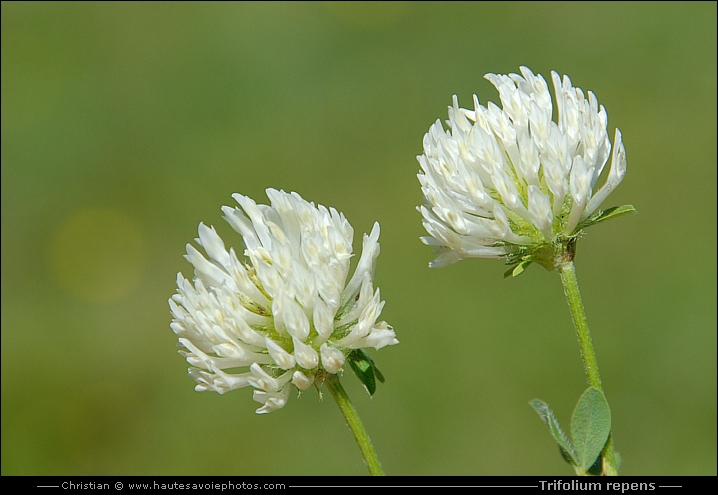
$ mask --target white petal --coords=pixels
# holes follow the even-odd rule
[[[601,187],[591,199],[586,207],[581,219],[585,219],[598,209],[601,204],[608,196],[622,181],[626,172],[626,157],[624,145],[623,145],[620,131],[616,128],[613,155],[611,161],[611,166],[608,177],[605,184]]]
[[[274,315],[276,328],[280,333],[283,332],[302,341],[306,340],[309,334],[310,326],[307,316],[302,308],[292,298],[283,291],[278,294],[273,303],[272,311]]]
[[[363,244],[361,257],[358,263],[354,274],[344,290],[343,299],[347,304],[354,298],[359,289],[366,274],[372,277],[379,252],[378,238],[380,233],[380,228],[378,222],[374,224],[370,235],[363,235]]]
[[[546,239],[550,241],[553,237],[552,232],[552,222],[553,216],[551,203],[548,197],[542,193],[539,187],[534,185],[529,185],[529,211],[535,225],[539,228]]]
[[[334,330],[334,317],[335,313],[321,298],[317,298],[314,307],[313,324],[319,336],[320,343],[329,338]]]
[[[285,387],[281,390],[276,392],[267,392],[258,390],[254,390],[253,399],[262,404],[264,406],[256,410],[256,414],[264,414],[272,412],[285,406],[289,395],[290,387]]]
[[[279,344],[268,338],[265,340],[267,349],[274,362],[281,368],[287,370],[293,368],[296,363],[294,356],[282,348]]]
[[[314,376],[307,377],[302,371],[296,370],[293,375],[292,382],[300,391],[307,390],[314,382]]]
[[[570,189],[573,202],[568,220],[563,232],[570,234],[575,228],[579,221],[584,209],[590,198],[591,192],[591,176],[581,156],[576,156],[574,160],[571,172],[570,181]]]
[[[336,348],[330,347],[323,343],[320,350],[322,366],[328,373],[336,374],[344,364],[345,360],[344,354]]]
[[[316,368],[319,362],[319,357],[316,350],[309,345],[305,344],[296,338],[293,338],[294,348],[294,354],[297,364],[303,368],[308,369],[312,369]]]
[[[288,371],[278,377],[274,377],[268,374],[262,367],[255,363],[250,366],[251,373],[247,379],[252,386],[269,392],[275,392],[281,389],[292,377],[292,372]]]

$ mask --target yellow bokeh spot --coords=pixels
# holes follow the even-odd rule
[[[49,254],[51,269],[57,283],[64,289],[76,296],[92,302],[107,302],[119,299],[128,293],[139,284],[147,256],[145,245],[141,234],[133,221],[120,211],[112,209],[87,209],[78,212],[64,221],[55,232],[51,240]]]

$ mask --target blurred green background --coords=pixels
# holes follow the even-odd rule
[[[522,64],[549,78],[551,69],[570,76],[575,86],[594,91],[609,114],[609,134],[620,127],[628,153],[628,176],[604,206],[632,203],[640,213],[592,227],[578,245],[577,269],[607,396],[613,410],[615,443],[626,475],[716,475],[716,3],[352,3],[76,3],[2,2],[2,475],[367,475],[353,439],[330,395],[310,390],[278,412],[258,416],[248,388],[224,395],[195,393],[171,329],[167,299],[174,293],[176,272],[192,273],[182,256],[200,221],[216,226],[226,243],[239,247],[240,239],[221,218],[220,206],[234,204],[230,194],[240,192],[266,204],[265,187],[297,191],[306,199],[342,210],[355,228],[355,252],[376,219],[383,227],[376,282],[386,303],[382,318],[393,325],[402,344],[372,354],[387,380],[370,400],[350,371],[343,381],[372,438],[387,475],[572,475],[528,400],[538,397],[548,402],[567,429],[572,407],[586,386],[576,340],[558,275],[535,266],[519,278],[503,280],[503,262],[471,259],[440,270],[427,269],[432,249],[419,243],[421,191],[416,176],[423,135],[437,118],[445,121],[453,93],[466,108],[475,92],[482,103],[500,101],[483,74],[516,72]]]

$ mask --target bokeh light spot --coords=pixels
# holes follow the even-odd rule
[[[112,209],[85,209],[73,215],[60,225],[51,240],[49,257],[52,272],[59,286],[79,298],[93,302],[107,302],[120,299],[138,285],[147,255],[144,241],[135,223],[122,212]]]

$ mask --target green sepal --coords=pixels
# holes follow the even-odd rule
[[[376,382],[377,378],[383,384],[385,380],[383,375],[376,366],[373,360],[361,349],[356,349],[351,351],[347,358],[352,369],[362,383],[369,394],[369,395],[373,396],[376,390]]]
[[[547,404],[539,399],[534,399],[528,403],[538,413],[541,418],[548,426],[551,434],[558,445],[560,453],[565,461],[575,467],[578,466],[576,452],[565,434],[561,428],[553,412]]]
[[[620,216],[629,213],[636,212],[634,205],[624,205],[619,207],[612,207],[605,210],[600,210],[579,224],[577,229],[582,229],[606,220]]]
[[[504,273],[504,278],[511,276],[516,277],[523,273],[528,266],[532,263],[532,260],[524,259]]]
[[[578,465],[583,472],[593,472],[597,469],[600,474],[602,465],[601,453],[608,440],[611,430],[611,415],[610,408],[603,393],[595,387],[589,387],[581,396],[574,410],[571,421],[571,435],[579,462]]]

